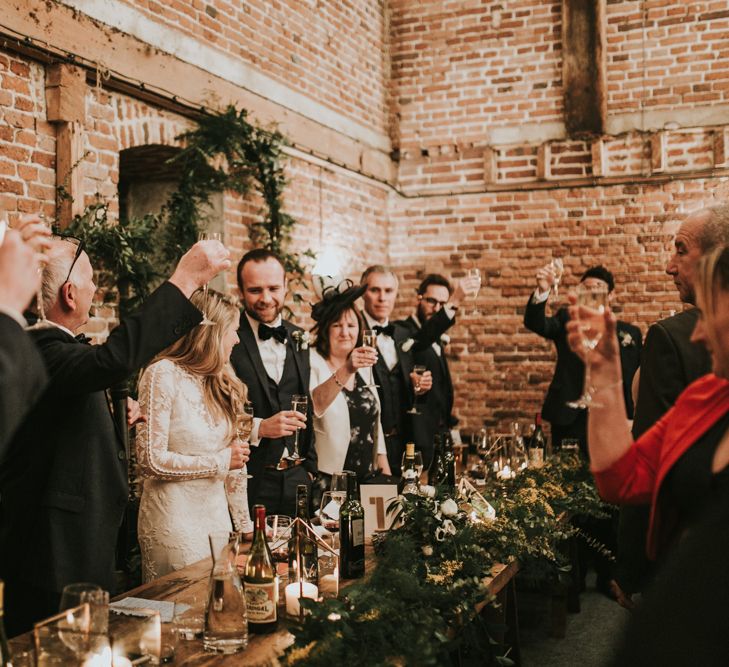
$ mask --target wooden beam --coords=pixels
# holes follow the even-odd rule
[[[605,0],[562,0],[562,74],[565,124],[568,134],[572,136],[588,133],[599,134],[604,133],[607,117],[606,84],[606,64],[605,59],[606,35]]]
[[[605,144],[602,138],[598,138],[591,144],[592,164],[592,177],[602,177],[607,175],[608,168],[607,157],[607,152],[605,148]]]
[[[714,135],[713,148],[714,167],[716,168],[729,166],[729,138],[726,129],[723,128],[716,131]]]
[[[83,122],[85,117],[86,73],[83,68],[59,63],[49,66],[46,70],[46,87],[47,121],[52,122]]]
[[[66,228],[70,223],[74,215],[81,214],[84,208],[83,177],[83,130],[80,122],[63,122],[58,124],[56,144],[56,175],[58,224],[61,229]]]
[[[498,150],[488,145],[484,150],[484,182],[487,184],[491,184],[498,181],[498,168],[497,166]]]
[[[551,145],[548,143],[543,143],[538,147],[537,158],[537,179],[542,180],[550,180],[552,176],[551,171]]]
[[[667,168],[667,134],[662,130],[651,136],[651,173],[658,173],[665,172]]]

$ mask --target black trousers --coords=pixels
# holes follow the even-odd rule
[[[259,486],[256,503],[265,505],[267,514],[280,514],[292,517],[296,516],[296,487],[304,483],[311,491],[311,478],[302,464],[298,466],[284,470],[264,469],[263,478]]]
[[[27,583],[10,579],[5,580],[4,599],[4,617],[6,633],[10,638],[32,630],[34,624],[48,617],[58,613],[61,597],[60,593],[46,590]]]

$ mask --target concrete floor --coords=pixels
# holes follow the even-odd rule
[[[523,667],[602,667],[607,665],[622,635],[623,628],[631,614],[594,589],[594,576],[588,579],[587,591],[580,596],[581,612],[568,615],[566,635],[564,639],[549,638],[549,600],[546,596],[526,593],[519,593],[521,644]]]

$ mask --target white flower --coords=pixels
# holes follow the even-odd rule
[[[619,334],[620,342],[623,347],[626,347],[634,345],[634,342],[630,333],[621,331]]]
[[[402,351],[408,353],[413,346],[415,342],[413,338],[409,338],[405,340],[401,346]]]
[[[449,336],[445,333],[440,336],[440,342],[445,346],[447,346],[450,342],[450,336]]]
[[[442,502],[440,506],[440,510],[443,515],[447,517],[455,516],[458,512],[458,506],[455,500],[449,498]]]
[[[455,526],[451,520],[445,519],[442,524],[443,529],[445,530],[446,534],[455,535],[457,531]]]
[[[420,485],[420,495],[429,498],[434,498],[436,493],[435,487],[428,485]]]
[[[430,545],[423,545],[421,549],[422,549],[424,556],[429,557],[433,555],[434,551],[433,552],[433,547]]]
[[[309,347],[310,341],[310,337],[308,332],[304,331],[297,331],[292,332],[292,336],[296,343],[297,350],[302,351],[306,351]]]

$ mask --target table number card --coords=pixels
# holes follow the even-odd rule
[[[365,514],[365,542],[371,543],[373,533],[388,530],[393,526],[393,514],[388,514],[387,509],[398,496],[397,485],[390,485],[364,484],[360,487],[361,499]]]

